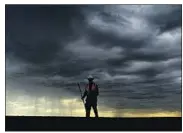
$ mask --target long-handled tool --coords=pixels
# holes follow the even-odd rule
[[[77,83],[81,96],[82,99],[82,92],[80,86],[80,85],[81,84]],[[83,99],[82,100],[85,108],[85,103]]]

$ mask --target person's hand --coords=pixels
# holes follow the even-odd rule
[[[81,100],[84,100],[84,97],[81,97]]]

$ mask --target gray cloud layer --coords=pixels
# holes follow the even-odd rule
[[[154,86],[163,86],[168,89],[163,89],[159,94],[166,93],[166,90],[172,90],[171,93],[180,91],[181,75],[181,30],[182,26],[181,17],[181,5],[105,5],[75,6],[13,6],[6,6],[6,67],[7,83],[10,77],[31,80],[53,86],[60,86],[64,83],[70,83],[84,80],[88,74],[92,74],[97,78],[97,82],[101,83],[101,92],[105,92],[110,87],[109,82],[117,85],[119,83],[125,86],[133,88],[150,88]],[[151,91],[157,92],[158,88]],[[166,87],[171,83],[171,87]],[[179,96],[181,94],[174,94]]]

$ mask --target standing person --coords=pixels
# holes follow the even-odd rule
[[[93,76],[89,75],[88,78],[88,84],[86,86],[85,91],[82,97],[82,101],[86,96],[85,110],[86,108],[86,117],[90,117],[90,113],[91,107],[92,107],[94,111],[95,117],[98,117],[97,102],[97,97],[99,94],[99,92],[98,85],[93,82],[94,79]]]

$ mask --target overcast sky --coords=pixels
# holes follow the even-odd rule
[[[100,87],[102,105],[114,108],[142,108],[139,103],[143,102],[143,108],[172,109],[179,111],[181,107],[181,27],[182,29],[181,14],[182,10],[181,5],[85,5],[81,6],[61,5],[43,5],[26,5],[21,6],[15,5],[7,5],[6,10],[6,78],[7,101],[14,102],[19,95],[27,95],[34,99],[33,96],[43,97],[41,96],[56,97],[79,98],[79,93],[75,84],[77,82],[81,82],[83,86],[87,76],[92,73]],[[117,103],[112,100],[118,98]],[[124,103],[125,97],[128,102]]]

